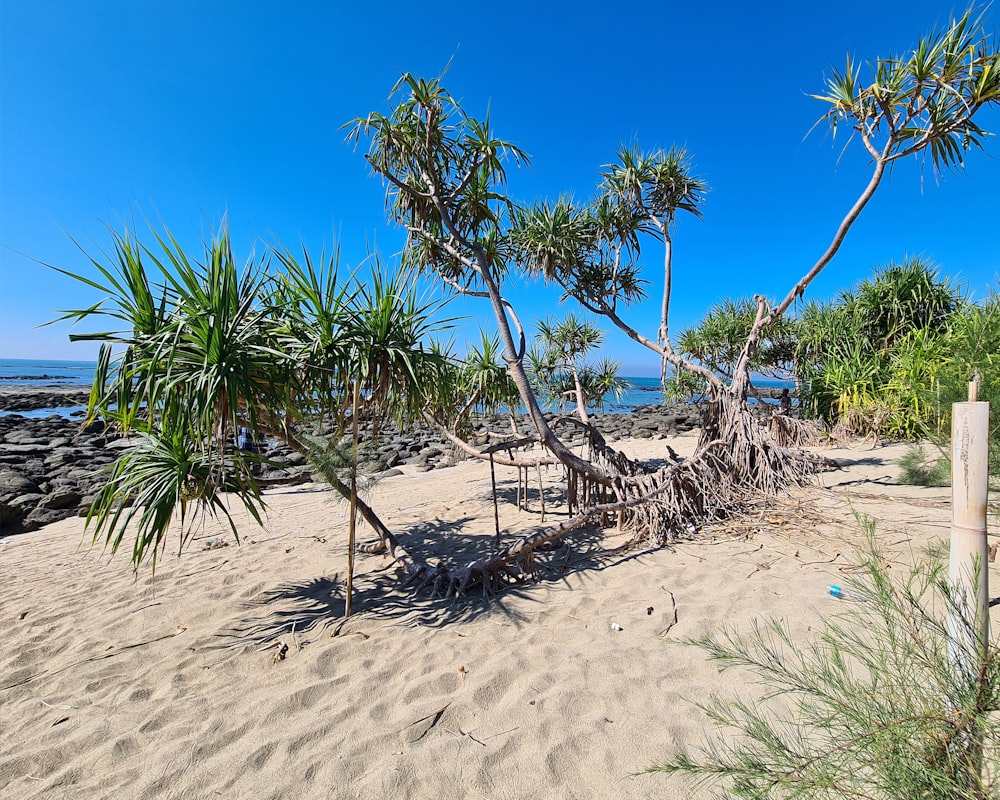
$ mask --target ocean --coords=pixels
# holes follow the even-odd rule
[[[37,389],[54,384],[72,385],[87,389],[92,384],[96,362],[13,359],[0,359],[0,385]],[[635,407],[652,404],[662,404],[663,398],[659,378],[647,377],[625,377],[631,386],[618,401],[609,396],[601,410],[605,413],[629,413]],[[79,409],[47,409],[31,412],[17,412],[28,416],[37,417],[55,413],[68,413]],[[773,380],[755,381],[758,385],[778,387],[792,386],[792,384]]]
[[[0,359],[0,385],[17,386],[28,388],[37,388],[53,384],[74,385],[89,388],[93,379],[96,363],[87,361],[64,361],[13,359]]]

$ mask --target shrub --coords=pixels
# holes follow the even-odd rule
[[[719,728],[720,737],[695,756],[683,749],[649,770],[685,774],[703,782],[724,784],[733,796],[747,798],[875,798],[975,800],[1000,796],[996,782],[1000,765],[1000,722],[993,715],[1000,707],[1000,649],[979,639],[976,622],[961,615],[957,633],[949,634],[946,615],[958,605],[940,561],[917,565],[904,581],[891,580],[875,541],[873,522],[863,520],[868,539],[863,576],[851,582],[851,589],[867,599],[828,619],[817,641],[803,645],[793,639],[784,624],[755,625],[748,636],[729,631],[687,643],[701,646],[723,668],[746,668],[757,674],[768,689],[762,701],[713,699],[702,707]],[[960,642],[973,641],[964,669],[956,669],[950,656]]]

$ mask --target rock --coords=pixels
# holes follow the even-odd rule
[[[32,512],[25,517],[22,523],[22,528],[26,531],[36,530],[41,527],[75,515],[74,511],[59,509],[61,510],[51,509],[35,508]]]
[[[38,508],[53,510],[60,510],[74,508],[78,506],[82,498],[81,494],[75,491],[67,490],[59,490],[51,493],[43,498],[38,504]]]
[[[45,454],[51,449],[47,442],[40,442],[29,444],[12,444],[8,443],[0,444],[0,454],[9,455],[20,455],[18,456]]]
[[[68,408],[87,405],[90,395],[86,392],[63,393],[48,391],[26,391],[22,393],[11,393],[0,396],[0,410],[9,411],[28,411],[52,408]]]
[[[11,470],[0,470],[0,495],[12,496],[38,492],[38,487],[35,481],[19,472]]]
[[[23,516],[33,510],[45,497],[44,493],[34,492],[17,496],[7,502],[10,507],[19,510]]]
[[[15,528],[19,526],[24,515],[23,509],[13,506],[4,500],[0,499],[0,530],[6,530]]]
[[[32,529],[72,514],[85,515],[108,475],[107,466],[140,441],[141,437],[123,438],[98,420],[83,428],[79,422],[56,414],[42,419],[12,414],[0,417],[0,525],[5,532]],[[381,435],[363,466],[367,472],[385,477],[403,474],[398,465],[406,463],[421,473],[462,461],[466,456],[454,450],[436,431],[418,426],[401,430],[390,425],[380,431]],[[646,405],[628,414],[593,414],[592,423],[610,443],[628,435],[646,439],[667,437],[676,431],[688,431],[700,424],[699,408],[685,404],[666,406]],[[287,477],[304,471],[306,458],[272,438],[266,440],[267,456],[276,466],[263,466],[262,477]],[[476,432],[481,447],[488,442],[486,433],[514,436],[509,415],[474,415],[470,420],[470,429]],[[567,441],[580,442],[580,433],[571,426],[562,426],[558,432]],[[516,415],[516,423],[522,435],[534,429],[526,415]],[[66,395],[56,395],[61,401],[44,407],[63,407]],[[551,423],[560,415],[545,413],[545,418]],[[367,425],[364,439],[371,441],[371,427]],[[328,425],[326,435],[334,435],[334,429]]]

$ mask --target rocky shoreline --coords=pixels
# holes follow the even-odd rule
[[[132,443],[97,422],[85,427],[80,420],[57,414],[38,418],[12,413],[0,417],[0,534],[27,532],[70,516],[85,515],[106,477],[106,468]],[[422,427],[404,432],[385,432],[361,466],[367,474],[391,475],[407,464],[422,472],[453,464],[466,458],[436,432]],[[632,414],[593,414],[592,422],[610,442],[625,437],[662,439],[695,429],[700,421],[697,407],[680,403],[672,406],[647,405],[634,409]],[[69,407],[87,402],[85,392],[47,389],[34,392],[5,392],[0,398],[1,410],[14,411]],[[271,479],[308,479],[309,468],[303,456],[271,438],[264,443],[261,454],[270,463],[262,466],[261,477]],[[487,432],[510,434],[509,418],[475,418],[472,431],[483,439]],[[570,444],[582,439],[582,433],[565,430]],[[520,430],[528,430],[527,419],[520,419]]]

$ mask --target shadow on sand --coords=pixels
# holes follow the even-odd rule
[[[459,598],[436,596],[428,586],[418,590],[405,582],[394,561],[383,555],[358,554],[351,622],[359,621],[439,628],[469,622],[487,614],[500,613],[519,625],[526,618],[510,607],[509,601],[514,598],[540,602],[541,589],[583,571],[594,573],[645,554],[646,549],[608,549],[604,530],[594,527],[573,531],[549,549],[535,551],[537,574],[487,596],[475,588]],[[256,600],[248,604],[248,613],[229,628],[219,632],[205,649],[215,649],[265,645],[296,633],[315,639],[329,629],[332,636],[342,624],[345,607],[346,580],[337,574],[280,585],[261,593]],[[460,566],[493,552],[495,536],[463,532],[471,517],[446,522],[436,520],[415,524],[396,533],[409,552],[423,554],[428,562]],[[502,542],[508,545],[521,535],[502,535]],[[373,567],[372,560],[383,562]]]

